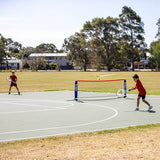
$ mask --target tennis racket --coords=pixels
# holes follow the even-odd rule
[[[124,89],[119,89],[118,91],[117,89],[116,96],[120,98],[124,97]]]
[[[14,82],[10,77],[7,77],[7,79],[8,81],[13,83],[16,84],[15,80]]]

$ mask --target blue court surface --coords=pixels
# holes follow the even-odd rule
[[[160,96],[147,96],[146,100],[150,102],[154,108],[153,108],[152,112],[148,112],[148,107],[141,102],[140,107],[140,111],[134,111],[136,104],[136,99],[137,95],[128,95],[127,98],[118,98],[113,94],[90,92],[80,92],[79,98],[81,96],[78,101],[74,101],[74,96],[72,91],[54,91],[52,92],[42,92],[22,93],[22,95],[12,94],[11,95],[5,94],[0,94],[0,142],[12,141],[17,140],[36,138],[60,135],[64,135],[77,133],[111,129],[145,124],[156,123],[160,123]]]

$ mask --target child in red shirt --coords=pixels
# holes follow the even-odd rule
[[[17,83],[17,76],[15,75],[15,71],[12,71],[12,75],[10,75],[10,83],[11,81],[9,91],[8,95],[9,94],[11,94],[11,89],[13,86],[16,87],[17,90],[19,95],[20,95],[20,91],[19,91],[16,81]]]
[[[127,91],[135,90],[136,88],[139,92],[137,100],[137,108],[134,110],[139,111],[140,98],[142,98],[142,101],[146,104],[147,104],[149,108],[148,111],[149,111],[153,108],[145,99],[146,95],[146,91],[141,82],[138,75],[136,73],[133,77],[133,79],[136,83],[136,86],[132,88],[131,88]]]

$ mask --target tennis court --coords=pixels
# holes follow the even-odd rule
[[[159,118],[160,114],[160,96],[147,96],[147,100],[154,106],[152,113],[147,111],[148,108],[142,103],[141,103],[139,112],[134,111],[136,104],[136,99],[137,95],[128,95],[127,98],[118,98],[113,94],[106,93],[88,92],[80,92],[83,96],[78,101],[74,101],[74,91],[51,91],[49,92],[34,92],[22,93],[22,95],[12,94],[11,95],[5,94],[0,94],[0,142],[17,140],[35,138],[70,134],[83,132],[87,132],[117,128],[120,128],[130,126],[160,122]]]

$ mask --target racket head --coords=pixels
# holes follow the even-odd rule
[[[11,82],[11,79],[8,75],[6,79],[10,82]]]
[[[124,96],[124,89],[119,89],[118,91],[117,89],[116,96],[119,98],[123,98]]]

